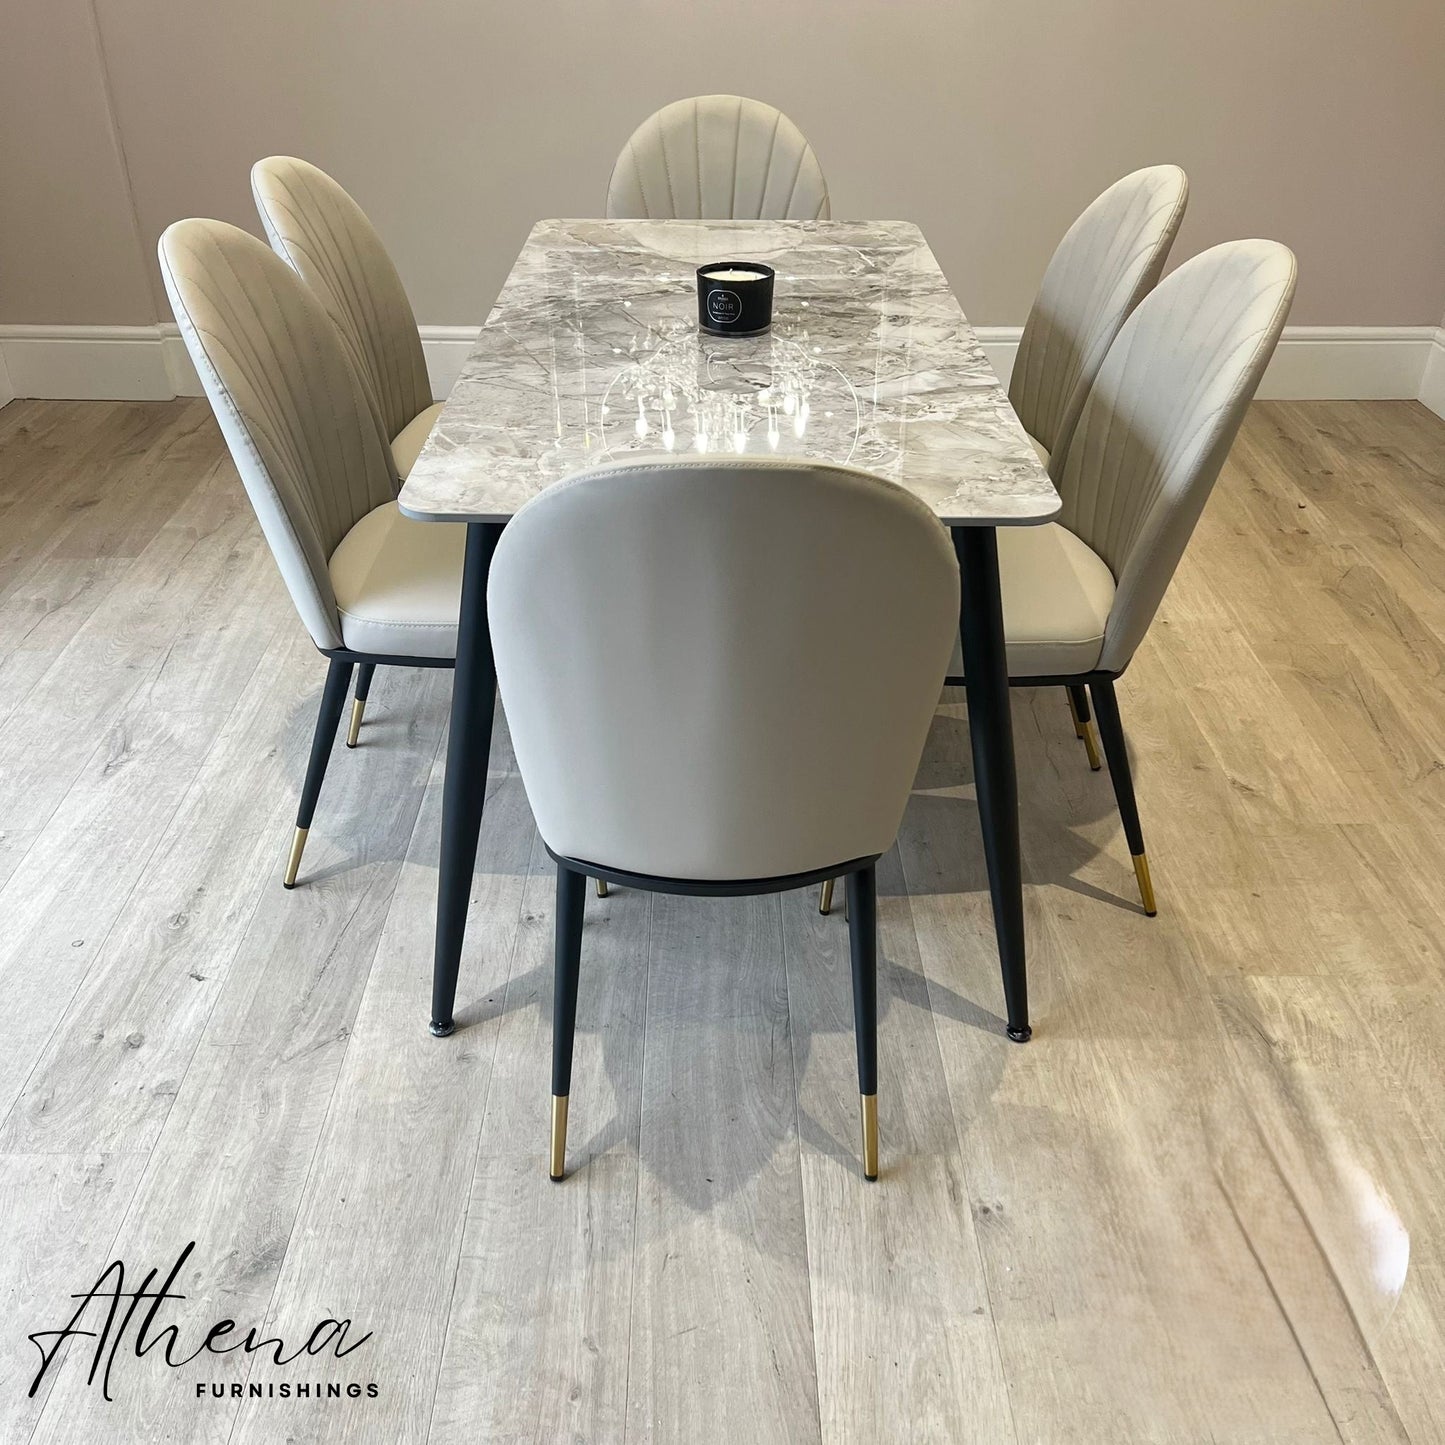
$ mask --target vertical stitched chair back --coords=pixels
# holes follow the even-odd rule
[[[852,469],[803,462],[695,457],[605,466],[549,488],[519,511],[502,534],[493,559],[488,597],[497,675],[520,769],[542,839],[560,856],[656,877],[717,881],[781,877],[880,854],[894,841],[935,709],[959,617],[959,571],[949,535],[924,505],[894,484]]]
[[[364,383],[387,443],[420,413],[432,405],[431,388],[414,314],[399,276],[376,230],[355,200],[329,175],[303,160],[275,155],[256,163],[251,173],[253,195],[272,248],[311,287],[345,340],[352,361]]]
[[[1059,521],[1103,558],[1118,583],[1098,666],[1107,671],[1121,671],[1139,645],[1166,590],[1279,339],[1295,291],[1296,261],[1287,247],[1268,240],[1244,240],[1215,246],[1184,263],[1145,298],[1120,331],[1091,389],[1061,468],[1055,474],[1063,503]]]
[[[1094,200],[1071,226],[1052,257],[1025,325],[1010,381],[1009,398],[1027,431],[1057,459],[1066,451],[1090,384],[1126,317],[1158,281],[1181,223],[1188,196],[1188,179],[1178,166],[1162,165],[1139,170],[1119,180]]]
[[[171,225],[157,245],[161,269],[175,318],[297,611],[319,648],[339,648],[343,642],[327,562],[349,529],[371,510],[393,499],[398,486],[390,455],[377,433],[365,389],[351,364],[338,331],[306,284],[259,240],[236,227],[215,220],[189,219]]]
[[[830,211],[827,187],[815,152],[794,123],[774,106],[732,95],[711,95],[680,100],[657,111],[638,127],[620,154],[609,182],[606,211],[609,218],[688,219],[828,219]]]

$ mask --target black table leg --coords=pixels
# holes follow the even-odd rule
[[[486,787],[496,688],[496,676],[486,608],[486,590],[491,561],[503,525],[477,522],[468,525],[444,786],[430,1033],[441,1038],[454,1032],[453,1011]]]
[[[1019,1043],[1029,1039],[1026,962],[1018,822],[1018,801],[996,535],[994,527],[953,527],[952,533],[961,576],[961,635],[975,782],[1006,1003],[1008,1036]]]

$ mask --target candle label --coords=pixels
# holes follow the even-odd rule
[[[713,290],[708,294],[707,301],[708,315],[714,323],[722,325],[732,324],[738,320],[741,312],[741,302],[739,296],[734,292],[726,290]]]

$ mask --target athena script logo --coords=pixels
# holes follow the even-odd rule
[[[159,1271],[152,1268],[134,1289],[127,1289],[126,1265],[119,1259],[109,1262],[89,1290],[70,1296],[79,1302],[68,1322],[61,1328],[37,1331],[27,1336],[38,1348],[42,1361],[27,1393],[32,1398],[57,1362],[67,1341],[91,1340],[87,1386],[100,1382],[105,1400],[112,1400],[112,1377],[118,1358],[152,1359],[175,1370],[206,1354],[222,1355],[239,1350],[247,1356],[258,1355],[283,1368],[305,1357],[345,1358],[372,1338],[370,1331],[352,1339],[352,1320],[322,1319],[293,1351],[281,1337],[260,1338],[256,1325],[243,1331],[234,1319],[224,1318],[212,1323],[192,1349],[182,1342],[178,1325],[158,1323],[166,1302],[187,1298],[172,1288],[196,1245],[194,1240],[185,1246],[161,1285],[154,1287]],[[317,1385],[307,1382],[248,1386],[247,1393],[270,1398],[311,1395],[340,1398],[343,1388],[334,1382]],[[344,1388],[347,1395],[376,1397],[377,1386],[352,1383]],[[242,1385],[233,1383],[228,1393],[239,1396]],[[203,1381],[197,1385],[197,1396],[207,1392]]]

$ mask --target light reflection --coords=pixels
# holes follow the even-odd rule
[[[1342,1170],[1354,1208],[1372,1280],[1380,1295],[1392,1305],[1402,1290],[1408,1270],[1410,1255],[1409,1233],[1381,1188],[1366,1170],[1354,1160],[1344,1160]]]
[[[1233,1100],[1217,1101],[1204,1116],[1217,1180],[1247,1237],[1266,1224],[1270,1229],[1298,1228],[1304,1240],[1312,1243],[1367,1345],[1376,1341],[1389,1326],[1406,1286],[1413,1248],[1409,1227],[1392,1200],[1386,1184],[1363,1155],[1360,1139],[1327,1108],[1302,1109],[1292,1099],[1287,1149],[1278,1153],[1274,1146],[1259,1147],[1280,1127],[1270,1104],[1241,1130]],[[1271,1265],[1260,1262],[1269,1278]]]
[[[689,447],[702,455],[720,450],[735,455],[788,453],[789,449],[846,463],[858,444],[861,419],[857,394],[846,375],[797,340],[774,334],[746,346],[733,341],[713,344],[690,330],[683,335],[675,331],[649,350],[645,333],[630,349],[638,358],[615,373],[596,405],[606,428],[609,414],[619,414],[618,398],[625,398],[632,418],[624,437],[612,432],[609,445],[618,454],[652,447],[665,453]],[[679,428],[674,419],[679,410],[691,422]],[[811,403],[821,403],[816,418]],[[823,432],[815,437],[820,418]]]

